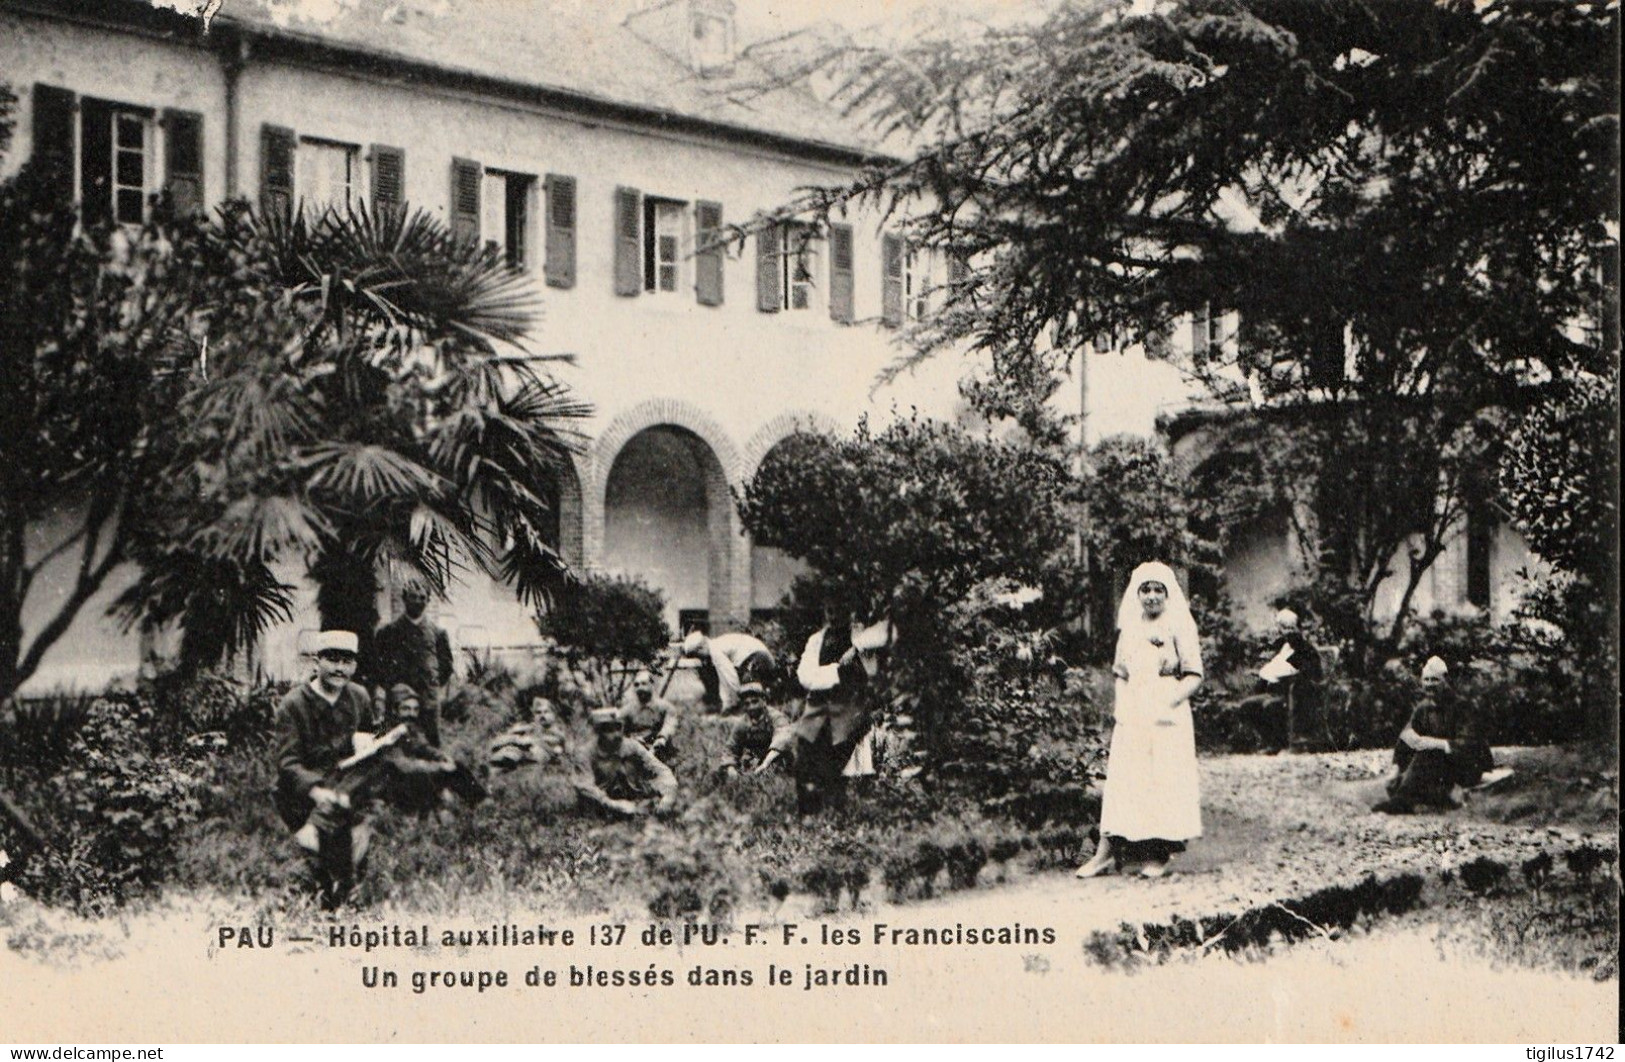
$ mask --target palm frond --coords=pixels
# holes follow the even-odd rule
[[[334,496],[361,509],[386,503],[430,497],[442,493],[448,485],[439,475],[403,454],[380,445],[346,442],[331,442],[307,448],[302,455],[301,465],[309,472],[308,486],[312,494]]]
[[[539,294],[531,277],[508,266],[500,249],[455,236],[443,220],[426,210],[374,212],[362,201],[342,209],[330,209],[313,220],[303,212],[289,219],[275,214],[259,216],[257,226],[276,279],[308,301],[319,302],[330,324],[346,327],[409,327],[423,342],[454,341],[445,352],[459,355],[463,346],[488,355],[497,342],[521,347],[540,312]]]
[[[526,521],[515,521],[508,526],[508,544],[500,559],[495,574],[514,588],[523,603],[540,608],[550,603],[557,594],[572,583],[575,576],[558,551],[547,542],[540,528]]]
[[[176,549],[147,560],[137,581],[115,600],[112,612],[126,630],[139,626],[150,629],[178,621],[183,629],[181,648],[182,664],[191,667],[212,666],[227,654],[251,648],[271,627],[292,621],[294,587],[279,580],[267,565],[255,563],[241,565]]]
[[[320,511],[301,499],[287,496],[247,496],[230,504],[220,518],[199,530],[188,545],[206,558],[242,565],[270,562],[285,556],[315,549],[332,534],[332,527]]]

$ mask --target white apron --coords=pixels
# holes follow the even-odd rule
[[[1185,841],[1202,835],[1198,772],[1191,709],[1187,699],[1170,711],[1168,707],[1182,671],[1201,671],[1199,646],[1183,644],[1166,623],[1139,624],[1121,633],[1116,663],[1128,673],[1128,680],[1116,682],[1115,725],[1110,745],[1100,824],[1101,833],[1135,841],[1150,840]]]

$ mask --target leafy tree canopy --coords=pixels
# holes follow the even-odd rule
[[[1595,331],[1614,295],[1600,267],[1617,249],[1617,10],[1612,4],[1513,0],[1371,4],[1355,0],[1194,0],[1132,17],[1121,3],[1062,3],[1038,23],[967,31],[962,25],[901,46],[838,54],[846,101],[919,147],[905,162],[812,196],[826,210],[855,196],[874,196],[907,214],[914,239],[972,257],[975,270],[936,325],[915,335],[922,354],[964,339],[993,354],[1006,399],[1040,397],[1054,372],[1103,331],[1142,338],[1156,349],[1173,319],[1202,307],[1238,311],[1250,334],[1239,355],[1270,392],[1321,382],[1367,395],[1424,395],[1439,385],[1509,399],[1530,381],[1608,363]],[[1322,356],[1334,357],[1337,371],[1309,380]],[[1351,373],[1341,374],[1340,341],[1345,328]],[[1218,381],[1217,364],[1190,366]]]
[[[1318,408],[1281,424],[1313,504],[1298,507],[1315,561],[1351,584],[1367,605],[1397,568],[1405,588],[1392,639],[1398,639],[1414,589],[1464,520],[1463,497],[1492,478],[1505,420],[1575,373],[1617,379],[1618,137],[1618,6],[1533,0],[1367,3],[1362,0],[1193,0],[1134,15],[1126,4],[1078,1],[1027,24],[946,27],[940,34],[884,48],[848,48],[831,57],[847,103],[914,147],[900,163],[870,171],[854,184],[811,193],[806,208],[830,212],[855,199],[877,200],[901,215],[913,241],[942,248],[972,266],[937,320],[913,331],[910,362],[963,344],[991,356],[992,372],[968,390],[984,411],[1042,425],[1057,376],[1101,333],[1140,340],[1152,354],[1176,357],[1219,398]],[[1241,334],[1199,344],[1189,359],[1168,339],[1177,320],[1236,312]]]

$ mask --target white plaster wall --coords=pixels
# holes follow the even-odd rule
[[[225,79],[217,62],[201,49],[169,42],[109,33],[69,23],[51,22],[0,11],[0,78],[18,97],[11,148],[0,160],[0,176],[17,171],[31,154],[32,89],[35,82],[70,89],[77,93],[160,110],[168,106],[204,113],[204,180],[208,200],[223,198],[225,187]]]

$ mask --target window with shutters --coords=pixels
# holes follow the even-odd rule
[[[295,194],[302,208],[311,216],[318,216],[329,209],[343,211],[349,208],[355,198],[360,196],[358,164],[360,151],[357,145],[301,136],[296,154]]]
[[[643,239],[644,291],[651,294],[676,293],[681,290],[681,277],[684,248],[689,242],[686,230],[687,220],[686,204],[681,201],[645,196],[643,200]]]
[[[780,230],[779,257],[781,276],[782,308],[786,310],[804,310],[812,308],[817,302],[816,294],[821,241],[816,226],[799,223],[784,223]]]
[[[486,169],[483,176],[480,201],[483,208],[480,231],[487,245],[500,251],[509,266],[516,269],[526,269],[530,260],[529,249],[530,244],[529,225],[533,210],[531,205],[536,179],[533,175]]]
[[[76,188],[85,221],[142,224],[147,218],[157,191],[167,191],[183,214],[203,207],[203,117],[195,112],[167,109],[160,120],[153,108],[79,95],[67,89],[37,83],[33,88],[33,143],[36,160],[60,182],[65,192]]]

